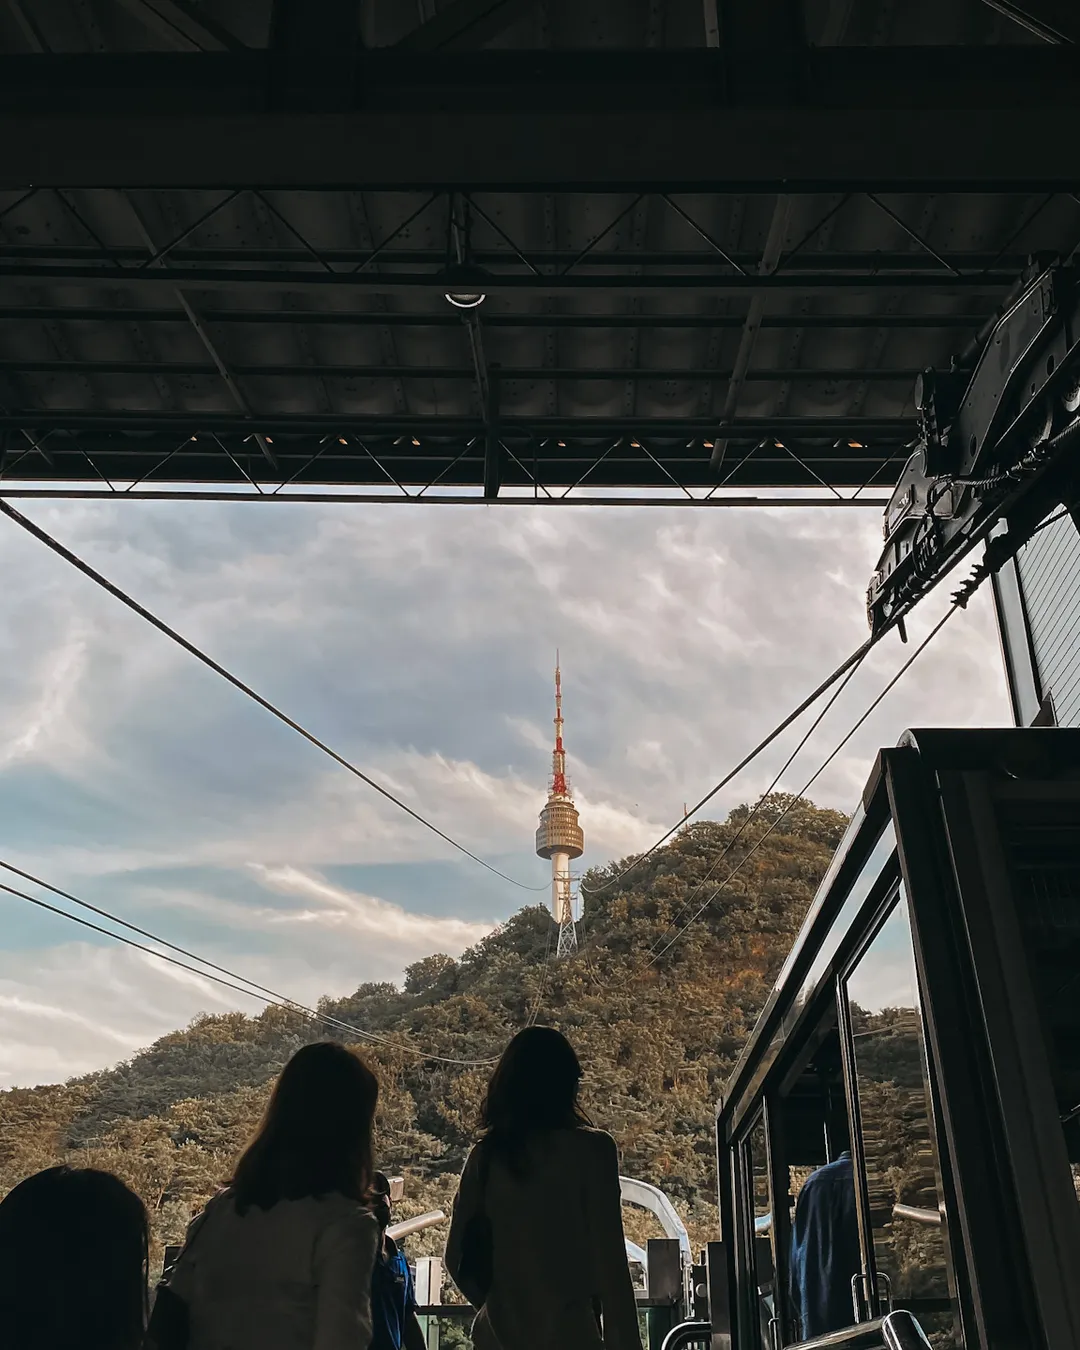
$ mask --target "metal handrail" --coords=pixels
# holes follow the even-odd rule
[[[395,1241],[421,1231],[445,1221],[447,1216],[443,1210],[435,1210],[388,1226],[386,1234]]]
[[[930,1350],[930,1344],[916,1318],[907,1309],[891,1312],[882,1318],[862,1323],[792,1346],[789,1350]]]
[[[944,1216],[941,1210],[934,1210],[897,1203],[893,1207],[892,1213],[894,1218],[902,1218],[928,1226],[941,1226]]]
[[[889,1313],[883,1320],[883,1337],[886,1350],[930,1350],[930,1344],[918,1321],[909,1311],[900,1310]]]
[[[684,1347],[695,1343],[710,1342],[712,1333],[712,1327],[710,1321],[687,1321],[677,1325],[668,1332],[661,1345],[661,1350],[680,1350]]]

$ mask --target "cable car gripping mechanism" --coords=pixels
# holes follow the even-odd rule
[[[1080,510],[1080,270],[1046,259],[1032,261],[1002,307],[946,372],[927,369],[916,381],[915,402],[920,432],[886,509],[883,525],[885,546],[868,588],[867,607],[871,631],[875,638],[896,625],[956,562],[982,541],[988,542],[980,572],[995,570],[1029,539],[1040,522],[1059,503]],[[963,587],[956,597],[961,604],[966,597]],[[994,530],[1004,520],[1007,530]]]

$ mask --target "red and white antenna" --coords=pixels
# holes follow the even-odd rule
[[[563,724],[561,694],[561,674],[558,649],[555,671],[555,742],[553,754],[553,769],[551,790],[553,795],[564,796],[568,795],[565,767],[565,751],[563,741]]]

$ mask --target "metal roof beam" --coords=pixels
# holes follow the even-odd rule
[[[8,499],[61,500],[113,500],[208,502],[297,502],[341,505],[349,503],[384,504],[398,503],[441,506],[462,505],[475,506],[482,500],[477,495],[407,493],[403,495],[376,493],[298,491],[253,493],[227,489],[204,488],[192,490],[176,489],[107,491],[77,487],[63,487],[39,489],[1,485],[0,497]],[[802,509],[828,507],[881,510],[884,498],[799,495],[795,497],[704,496],[675,498],[652,493],[644,496],[621,495],[602,497],[586,495],[569,496],[561,493],[544,497],[511,495],[491,499],[486,503],[507,506],[564,506],[673,507],[715,509],[748,507]]]
[[[242,51],[246,46],[226,28],[186,0],[117,0],[120,4],[154,34],[184,49],[186,44],[198,50],[209,51]]]
[[[27,55],[0,59],[0,188],[60,186],[572,191],[755,192],[1071,190],[1080,179],[1080,88],[1071,51],[1047,45],[1009,48],[820,48],[806,52],[807,103],[783,105],[781,90],[763,107],[723,106],[722,52],[566,53],[483,53],[442,59],[388,52],[363,53],[353,80],[326,79],[336,98],[347,92],[350,111],[268,112],[268,90],[275,90],[266,54],[142,54],[132,57]],[[770,71],[762,67],[756,86],[769,88]]]
[[[451,189],[533,191],[777,192],[820,193],[841,191],[1006,192],[1067,191],[1080,180],[1080,107],[1021,107],[997,114],[1004,130],[1000,138],[986,135],[987,108],[706,109],[694,112],[576,114],[561,110],[533,113],[384,113],[230,118],[194,112],[153,117],[154,154],[149,153],[144,119],[137,111],[125,116],[2,114],[0,118],[0,190],[27,186],[189,188],[252,186],[323,190],[353,186],[367,190]]]
[[[332,112],[353,107],[356,97],[356,66],[360,43],[359,0],[273,0],[270,30],[270,73],[269,94],[272,108],[300,113]]]
[[[857,251],[801,253],[784,258],[785,271],[852,272],[939,275],[943,265],[953,273],[987,270],[1020,273],[1027,264],[1028,255],[1019,252],[945,251],[933,259],[911,252]],[[760,255],[736,249],[720,258],[715,250],[644,250],[631,254],[622,249],[592,250],[577,269],[603,267],[637,275],[641,267],[671,268],[733,265],[735,270],[757,269]],[[307,263],[312,259],[311,247],[186,247],[175,241],[161,249],[161,257],[168,253],[174,264],[193,265]],[[103,260],[104,249],[80,243],[51,243],[4,242],[0,244],[0,262],[95,262]],[[487,267],[516,267],[519,262],[535,275],[542,268],[561,270],[576,260],[575,250],[531,251],[515,254],[500,250],[472,249],[472,262]],[[378,259],[383,267],[444,267],[445,249],[387,249]],[[371,250],[320,247],[317,255],[323,264],[347,266],[366,263]],[[114,262],[147,264],[145,251],[133,245],[109,246],[106,256]],[[230,194],[182,231],[183,239],[205,224],[238,194]]]
[[[315,80],[308,68],[332,57],[333,68],[322,67],[324,76],[343,77],[347,107],[355,114],[493,115],[508,113],[617,113],[702,112],[719,107],[837,109],[1010,109],[1077,105],[1073,54],[1050,45],[924,46],[841,46],[798,49],[798,83],[777,84],[774,49],[759,42],[743,53],[737,75],[730,74],[724,49],[664,48],[641,50],[507,50],[425,55],[388,48],[360,52],[353,28],[356,0],[276,0],[280,12],[271,49],[224,52],[32,53],[0,55],[0,107],[9,112],[129,116],[202,117],[259,115],[283,105],[272,80],[293,66],[305,85]],[[248,179],[246,186],[266,186],[266,179]],[[446,186],[467,186],[451,178]]]
[[[109,432],[161,430],[181,434],[225,433],[249,436],[253,431],[252,419],[240,413],[201,410],[197,412],[107,411],[98,413],[72,410],[39,408],[0,411],[0,430],[6,427]],[[442,416],[436,421],[421,415],[384,415],[345,413],[258,413],[259,430],[275,435],[315,434],[400,437],[477,437],[480,444],[485,431],[483,417]],[[708,417],[543,416],[533,417],[503,413],[499,422],[503,439],[577,436],[611,440],[621,436],[657,437],[685,442],[710,433],[714,420]],[[917,427],[912,417],[839,417],[780,417],[742,416],[730,422],[731,437],[822,440],[860,440],[911,436]],[[55,452],[59,454],[60,442],[54,441]]]
[[[730,374],[717,435],[712,453],[712,465],[718,472],[722,466],[727,446],[726,427],[735,416],[742,385],[746,379],[764,314],[766,293],[760,289],[752,296],[743,327],[733,369]],[[792,207],[792,198],[785,194],[780,194],[775,201],[769,229],[759,267],[759,276],[770,277],[775,273],[786,240]]]
[[[486,328],[616,329],[626,324],[657,329],[739,329],[745,318],[738,314],[667,313],[626,315],[612,314],[487,313],[484,320]],[[461,326],[457,315],[444,311],[426,313],[295,310],[227,310],[204,308],[203,321],[214,324],[302,324],[312,326],[454,328]],[[179,309],[120,308],[111,306],[57,306],[0,304],[0,321],[52,321],[106,323],[187,323],[187,316]],[[882,325],[881,313],[840,313],[836,314],[764,314],[762,328],[876,329]],[[976,331],[990,314],[986,311],[975,313],[902,313],[888,315],[889,328]]]
[[[724,86],[728,101],[753,106],[775,105],[777,101],[800,102],[805,94],[809,71],[801,0],[719,0],[716,9],[718,24],[718,47],[724,63]],[[761,80],[761,70],[767,66],[770,71],[769,80]]]
[[[452,0],[433,17],[395,44],[398,50],[419,53],[474,50],[498,35],[512,25],[536,4],[537,0]]]
[[[392,364],[359,365],[292,362],[287,364],[231,365],[231,374],[237,378],[404,379],[469,381],[480,384],[476,367],[446,367]],[[502,380],[625,381],[667,381],[692,382],[731,379],[733,371],[693,367],[547,367],[537,366],[498,367],[493,365],[484,376],[490,407],[494,373],[497,369]],[[33,374],[134,375],[188,377],[216,377],[220,372],[214,364],[149,360],[0,358],[0,373]],[[884,368],[878,366],[853,368],[831,367],[777,367],[743,370],[741,380],[751,382],[794,380],[798,382],[891,381],[915,380],[921,368]],[[120,311],[128,324],[135,320],[134,312]]]
[[[1080,14],[1074,0],[1022,0],[1022,4],[1010,0],[983,0],[984,4],[1008,18],[1026,30],[1050,43],[1074,44],[1080,42]]]
[[[616,295],[700,293],[726,294],[766,292],[776,290],[791,292],[860,292],[920,290],[943,295],[967,293],[993,294],[1015,282],[1015,272],[996,270],[956,275],[940,271],[904,273],[848,273],[797,271],[748,276],[715,272],[621,275],[589,273],[493,275],[483,283],[486,296],[543,295],[589,292]],[[166,264],[140,269],[111,264],[47,264],[0,261],[0,279],[31,285],[74,282],[121,291],[166,286],[188,289],[237,290],[255,286],[277,292],[326,287],[379,294],[445,293],[447,283],[436,273],[405,273],[343,272],[334,270],[185,267]]]
[[[276,484],[276,480],[241,441],[227,442],[227,450],[204,437],[175,457],[161,447],[142,453],[117,453],[91,442],[69,445],[46,471],[39,462],[19,464],[10,478],[0,482],[0,495],[16,483],[96,483],[95,465],[113,483],[131,483],[150,473],[149,487],[175,483]],[[562,492],[585,476],[585,490],[640,488],[717,488],[704,455],[650,456],[642,453],[603,460],[586,445],[560,447],[535,460],[531,452],[511,443],[503,468],[501,499],[513,488],[540,489],[539,499],[552,488]],[[312,442],[296,445],[282,462],[296,486],[341,484],[399,488],[403,500],[405,484],[445,489],[467,487],[483,490],[484,446],[452,441],[431,450],[426,448],[388,455],[384,449],[377,460],[365,455],[318,455]],[[729,486],[807,488],[858,487],[865,482],[869,460],[835,455],[801,456],[802,466],[783,451],[756,458],[733,475]],[[902,448],[894,444],[880,487],[893,483],[906,457]],[[880,460],[887,448],[879,444],[873,459]],[[385,476],[392,471],[393,483]]]

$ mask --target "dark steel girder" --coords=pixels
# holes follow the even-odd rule
[[[775,291],[803,293],[917,291],[939,294],[995,294],[1014,284],[1016,274],[998,270],[956,275],[946,272],[879,273],[777,272],[771,275],[739,275],[728,272],[669,273],[622,276],[576,270],[563,275],[503,274],[484,279],[487,296],[537,295],[542,296],[588,292],[618,295],[659,294],[758,294]],[[162,265],[150,270],[106,264],[52,264],[0,262],[0,280],[29,285],[68,284],[103,286],[112,290],[181,287],[191,290],[231,291],[255,286],[286,291],[329,288],[386,295],[423,293],[444,294],[447,282],[436,273],[337,272],[310,268],[188,267]]]
[[[411,327],[460,328],[460,316],[448,308],[427,313],[291,309],[227,310],[204,307],[201,314],[205,323],[240,325],[285,325],[296,324],[341,327]],[[701,329],[739,329],[745,320],[741,314],[666,313],[598,314],[503,313],[490,309],[484,313],[485,328],[613,329],[628,325],[640,328]],[[0,321],[50,321],[128,324],[187,323],[187,316],[179,309],[120,308],[115,306],[25,305],[0,305]],[[764,315],[762,328],[799,328],[844,329],[880,328],[882,321],[881,313]],[[888,315],[889,328],[977,330],[992,311],[985,306],[973,313],[903,313]]]
[[[1021,0],[1020,4],[1013,0],[982,0],[991,8],[1011,19],[1020,26],[1046,41],[1057,43],[1080,43],[1080,14],[1071,0]]]
[[[145,487],[170,483],[258,484],[270,490],[283,484],[377,486],[484,487],[487,455],[484,435],[437,438],[291,435],[273,438],[277,470],[271,469],[250,436],[226,433],[181,440],[159,432],[129,437],[89,432],[50,438],[50,465],[31,453],[6,454],[0,474],[0,492],[19,483],[138,482]],[[577,484],[595,489],[719,488],[720,484],[710,467],[708,446],[696,441],[674,447],[642,435],[611,440],[507,436],[499,474],[501,488],[566,489]],[[893,483],[908,453],[894,437],[859,444],[797,442],[797,458],[773,441],[756,445],[754,441],[723,487],[820,488],[823,482],[838,487],[861,487],[875,469],[877,487]]]
[[[476,373],[471,367],[427,367],[402,365],[272,364],[250,365],[231,363],[230,370],[234,377],[289,379],[320,378],[351,380],[410,379],[459,381],[475,381]],[[132,376],[219,377],[218,368],[211,363],[103,360],[54,360],[27,358],[0,361],[0,373],[25,374],[120,375]],[[696,367],[665,368],[661,367],[506,367],[499,368],[500,380],[620,381],[650,382],[663,381],[696,382],[729,378],[729,371]],[[812,382],[874,381],[893,382],[914,381],[920,370],[913,368],[872,368],[763,368],[747,371],[742,378],[751,382],[779,381]]]
[[[0,430],[29,427],[39,431],[167,432],[178,439],[202,433],[254,434],[254,419],[234,412],[87,411],[26,408],[0,411]],[[258,430],[262,435],[319,434],[334,438],[344,435],[425,438],[434,445],[441,440],[484,435],[483,417],[357,414],[329,413],[303,414],[269,412],[261,408],[257,413]],[[716,419],[706,416],[637,417],[617,416],[558,416],[524,417],[505,413],[500,418],[500,432],[507,440],[523,436],[531,440],[559,437],[614,439],[621,437],[660,438],[685,444],[694,437],[711,436]],[[917,426],[914,418],[835,417],[743,417],[730,422],[730,438],[802,438],[816,440],[887,438],[904,439],[914,435]]]
[[[784,259],[784,271],[789,273],[924,274],[940,277],[943,267],[955,273],[1019,274],[1027,264],[1027,254],[971,251],[948,251],[931,258],[927,253],[868,251],[829,252],[813,250]],[[0,243],[0,264],[64,263],[73,264],[102,263],[146,265],[146,251],[137,247],[109,245],[107,253],[98,248],[71,244]],[[309,251],[298,248],[274,248],[251,246],[194,248],[181,246],[167,249],[171,265],[214,267],[238,263],[253,266],[300,264],[309,269],[313,260]],[[591,249],[580,266],[590,269],[600,267],[625,273],[645,267],[719,269],[723,261],[714,250],[641,250],[629,255],[626,251]],[[470,254],[473,262],[484,267],[510,267],[518,270],[522,261],[533,267],[560,270],[577,262],[581,250],[473,249]],[[445,249],[387,249],[377,253],[381,269],[431,267],[440,271],[445,265]],[[372,250],[319,247],[319,257],[326,265],[345,268],[363,265],[373,257]],[[758,267],[760,256],[733,249],[726,257],[743,270]]]
[[[275,111],[274,55],[263,52],[28,55],[0,59],[0,187],[253,188],[774,192],[1071,190],[1080,179],[1080,84],[1068,46],[808,48],[801,58],[802,102],[790,102],[787,82],[776,82],[768,60],[746,62],[733,85],[721,50],[626,52],[490,52],[434,56],[388,51],[359,53],[341,111]],[[744,98],[769,101],[768,106],[741,106]]]

